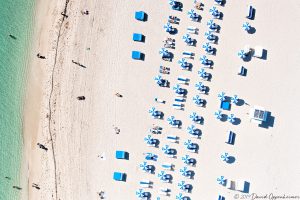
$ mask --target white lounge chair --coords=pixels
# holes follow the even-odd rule
[[[197,34],[197,30],[199,30],[197,28],[192,26],[188,26],[187,29],[187,31],[188,33]]]
[[[231,189],[235,189],[235,182],[230,180],[227,180],[226,183],[226,188]]]
[[[182,106],[183,108],[182,104],[174,103],[172,105],[173,108],[178,110],[182,110]]]
[[[181,76],[180,75],[177,79],[179,84],[187,84],[189,80],[188,78]]]
[[[243,192],[245,187],[245,181],[239,180],[237,182],[236,180],[235,186],[235,190],[237,190]]]
[[[139,184],[141,187],[145,188],[149,188],[151,184],[151,181],[146,179],[144,179],[140,181]]]
[[[174,101],[179,102],[185,102],[185,99],[183,98],[178,97],[174,99],[176,100]]]
[[[161,195],[168,196],[168,192],[171,191],[167,188],[160,188],[159,193]]]
[[[182,53],[184,58],[193,58],[194,57],[194,53],[189,51],[185,51]]]
[[[161,165],[164,169],[171,170],[173,169],[173,164],[171,163],[164,163]]]
[[[178,139],[178,137],[174,135],[168,135],[167,138],[168,141],[174,143],[176,143]]]

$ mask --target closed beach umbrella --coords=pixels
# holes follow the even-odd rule
[[[197,82],[195,85],[196,89],[200,91],[203,91],[205,88],[204,84],[201,82]]]
[[[200,57],[201,64],[208,65],[209,63],[209,61],[206,55],[204,55]]]
[[[229,116],[228,114],[227,121],[229,121],[230,123],[234,123],[235,122],[235,118],[234,114],[230,114]]]
[[[205,70],[206,69],[202,68],[198,71],[198,75],[202,78],[203,78],[207,75]]]
[[[169,23],[165,24],[163,28],[165,29],[165,31],[169,33],[173,31],[173,29],[172,25],[168,22]]]
[[[202,45],[203,49],[207,52],[211,52],[213,50],[212,46],[208,43],[206,43]]]
[[[242,26],[244,30],[248,32],[249,30],[250,32],[251,27],[249,23],[247,22],[243,23],[243,26]]]
[[[225,181],[225,177],[223,176],[221,176],[217,178],[217,182],[222,185],[224,185],[226,180]]]
[[[193,97],[193,102],[198,105],[200,105],[202,102],[202,100],[199,95],[197,95]]]
[[[200,120],[200,118],[196,112],[194,112],[189,116],[192,121],[196,122]]]
[[[236,95],[235,95],[232,97],[231,98],[232,103],[237,104],[239,100],[238,96]]]
[[[159,54],[163,57],[167,57],[169,54],[168,50],[164,48],[162,48],[159,50]]]
[[[221,156],[221,159],[226,162],[228,162],[229,158],[229,154],[225,152],[225,154],[224,152]]]
[[[246,52],[244,50],[240,50],[238,53],[238,57],[242,59],[245,59],[247,56]]]
[[[187,43],[191,43],[192,41],[192,40],[189,34],[185,34],[184,36],[183,34],[183,41]]]
[[[223,111],[219,110],[214,113],[214,114],[217,119],[221,119],[222,117],[222,112]]]
[[[138,189],[136,192],[136,196],[139,198],[144,198],[146,196],[144,190],[142,189]]]
[[[217,27],[218,27],[216,23],[215,24],[213,20],[209,20],[207,23],[208,27],[213,30],[217,29]]]
[[[206,31],[205,34],[206,39],[211,40],[209,41],[215,40],[215,35],[213,35],[211,31]]]
[[[218,95],[218,97],[220,101],[224,101],[225,99],[225,92],[220,92]]]
[[[187,63],[186,59],[182,58],[179,60],[178,59],[178,64],[183,68],[187,68],[188,66],[188,61]]]
[[[221,16],[220,15],[220,13],[214,5],[209,11],[210,12],[212,16],[217,17]]]

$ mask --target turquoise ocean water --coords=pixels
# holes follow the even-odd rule
[[[32,31],[34,4],[34,0],[0,0],[0,93],[1,97],[0,106],[0,200],[15,200],[19,199],[22,190],[14,189],[13,186],[25,187],[20,184],[20,170],[22,154],[22,146],[23,142],[22,135],[22,112],[28,62],[27,58],[30,52],[30,43],[32,35]],[[16,39],[9,38],[9,34],[15,35]]]

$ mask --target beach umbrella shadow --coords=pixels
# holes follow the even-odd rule
[[[229,155],[227,163],[230,164],[234,163],[236,159],[234,158],[236,157],[230,156]]]

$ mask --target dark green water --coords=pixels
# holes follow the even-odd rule
[[[20,184],[20,170],[22,154],[22,147],[23,143],[22,134],[22,115],[24,91],[26,83],[26,78],[28,61],[27,60],[30,50],[30,44],[32,33],[34,2],[33,0],[0,0],[0,93],[1,97],[0,108],[0,200],[15,200],[19,199],[22,190],[13,189],[13,186],[25,187]],[[16,39],[9,37],[9,33],[16,37]]]

